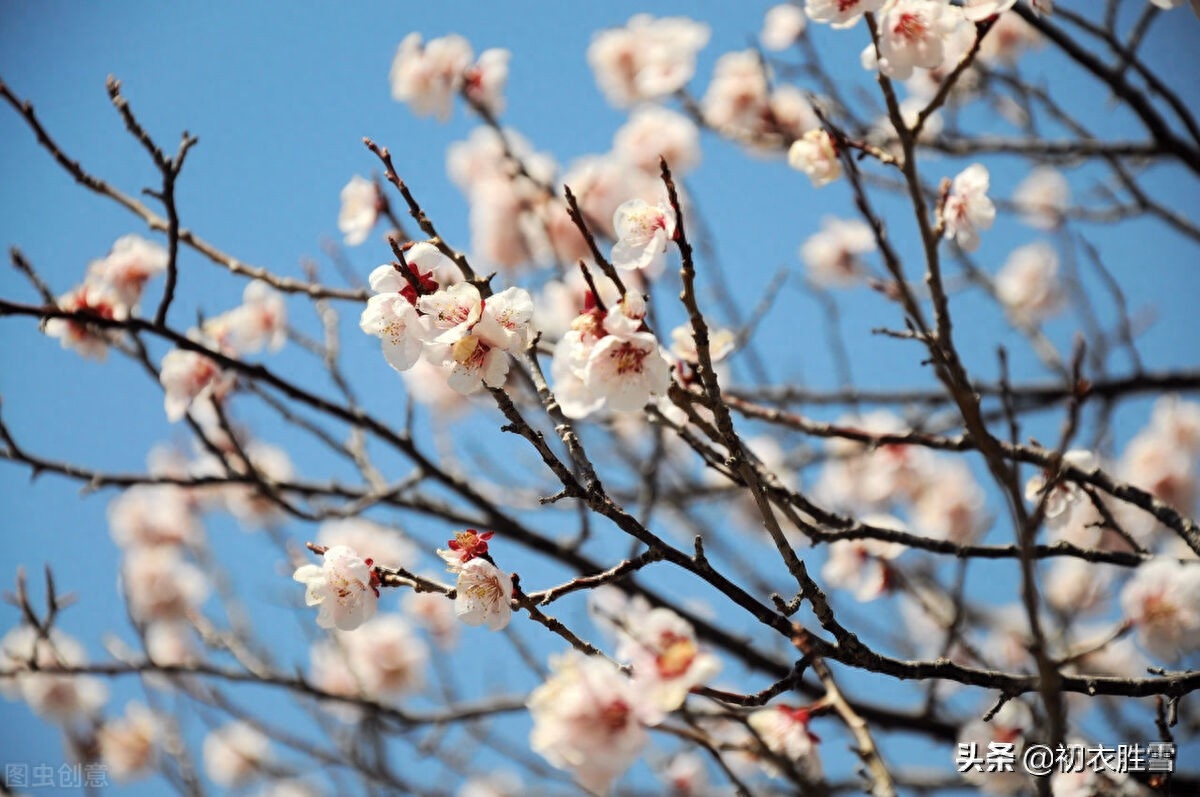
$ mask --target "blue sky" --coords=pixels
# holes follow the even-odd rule
[[[200,136],[178,186],[184,224],[243,260],[299,277],[301,258],[315,258],[331,276],[320,242],[337,236],[338,191],[352,174],[372,172],[377,164],[360,142],[364,134],[393,149],[398,169],[449,240],[467,247],[466,202],[445,177],[444,150],[477,124],[461,107],[447,124],[417,118],[390,98],[387,75],[395,47],[407,32],[466,35],[477,51],[502,46],[513,51],[505,120],[566,167],[577,156],[606,151],[624,115],[604,104],[583,55],[595,29],[620,24],[644,7],[628,3],[319,3],[91,4],[40,2],[0,6],[0,75],[17,94],[33,101],[44,124],[71,156],[130,194],[156,182],[153,166],[124,130],[103,89],[106,75],[116,75],[144,126],[167,148],[183,129]],[[116,470],[139,471],[151,444],[184,438],[162,415],[159,389],[119,357],[101,367],[62,350],[25,320],[0,320],[4,352],[0,381],[4,417],[25,447],[43,455]],[[851,214],[848,192],[839,184],[818,192],[778,160],[747,158],[733,146],[706,136],[704,162],[688,185],[717,234],[718,251],[736,300],[749,308],[781,267],[798,268],[796,249],[827,213]],[[62,620],[99,657],[103,632],[124,623],[114,583],[118,555],[107,534],[104,512],[110,493],[80,497],[78,485],[49,475],[31,483],[25,469],[2,464],[0,490],[6,558],[0,583],[11,584],[19,564],[35,572],[50,563],[62,588],[77,593],[81,601]],[[134,216],[78,187],[38,147],[16,113],[0,108],[0,244],[19,247],[58,293],[70,288],[118,236],[141,231]],[[1150,368],[1198,363],[1193,317],[1200,290],[1196,248],[1154,221],[1119,228],[1081,224],[1075,229],[1097,242],[1135,309],[1154,318],[1139,347]],[[869,335],[871,327],[900,325],[895,309],[875,294],[838,295],[856,380],[863,387],[930,385],[916,346]],[[813,387],[836,385],[818,306],[791,280],[763,325],[759,339],[781,378],[802,378]],[[267,545],[219,523],[209,531],[228,553],[235,574],[246,575],[266,617],[285,618],[271,638],[294,661],[304,661],[301,627],[275,607],[291,597]],[[750,44],[768,4],[659,2],[650,9],[657,15],[685,14],[710,23],[714,36],[700,58],[693,90],[701,93],[718,55]],[[1139,135],[1126,114],[1044,52],[1030,62],[1035,78],[1061,85],[1088,124],[1103,135]],[[957,329],[969,369],[986,379],[996,376],[995,343],[1018,345],[997,313],[964,295]],[[176,324],[201,307],[210,315],[236,304],[243,285],[192,253],[184,253]],[[346,360],[373,408],[399,423],[403,405],[400,383],[351,323],[346,327]],[[60,762],[57,734],[18,704],[0,702],[0,747],[6,761]],[[1172,79],[1192,68],[1200,23],[1183,10],[1152,28],[1149,50]],[[1001,218],[977,257],[993,273],[1011,248],[1039,237],[1010,218]],[[530,452],[496,432],[493,416],[467,427],[487,454],[537,468]],[[1184,212],[1200,205],[1196,182],[1159,169],[1150,180],[1158,196]],[[840,78],[863,81],[857,61],[865,31],[844,33],[854,44],[823,47]],[[269,426],[263,432],[291,450],[300,471],[327,475],[316,447]],[[1024,162],[991,159],[993,194],[1006,196],[1027,171]],[[388,255],[375,236],[347,257],[363,277]],[[1119,447],[1145,419],[1146,401],[1118,414],[1112,435]],[[901,250],[915,243],[902,205],[881,203]],[[17,273],[0,268],[0,295],[32,302],[33,296]],[[1047,332],[1062,345],[1078,323],[1070,316],[1051,323]],[[1017,378],[1045,376],[1026,354],[1013,355]],[[279,366],[318,377],[299,353],[287,351]],[[1176,79],[1191,107],[1200,107],[1200,83]],[[952,176],[966,163],[932,160],[926,171]],[[114,711],[134,692],[131,684],[114,684]],[[0,631],[16,623],[16,611],[0,608]],[[1047,438],[1058,426],[1055,417],[1031,428]],[[310,310],[294,300],[289,308],[309,324]],[[1094,172],[1072,173],[1081,192]],[[312,538],[312,529],[288,528],[295,539]],[[441,530],[422,526],[424,539],[437,540]]]

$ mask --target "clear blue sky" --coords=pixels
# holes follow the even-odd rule
[[[359,141],[366,134],[394,150],[398,169],[451,242],[467,247],[466,203],[445,176],[444,148],[469,133],[476,121],[460,108],[448,124],[417,118],[390,98],[387,74],[396,45],[410,30],[431,37],[457,31],[476,48],[506,47],[513,51],[505,120],[566,167],[576,156],[606,151],[624,116],[604,104],[584,58],[593,31],[622,23],[642,6],[629,3],[206,3],[202,4],[29,2],[0,6],[0,75],[18,95],[32,99],[43,122],[70,155],[130,194],[156,182],[155,171],[136,142],[126,134],[104,91],[105,75],[115,75],[146,128],[167,148],[184,128],[200,137],[179,184],[179,206],[187,227],[246,261],[297,277],[304,257],[322,260],[320,241],[337,235],[338,191],[351,175],[375,170],[375,161]],[[145,451],[156,442],[183,438],[162,416],[160,390],[118,358],[104,366],[84,361],[39,334],[32,322],[0,321],[2,413],[22,444],[40,454],[118,470],[141,471]],[[745,158],[734,146],[706,137],[704,163],[689,183],[707,219],[718,231],[719,251],[737,299],[749,308],[780,267],[798,268],[796,249],[827,213],[852,213],[843,185],[816,191],[779,161]],[[102,633],[125,623],[114,583],[118,554],[108,536],[104,512],[111,493],[80,497],[77,485],[52,476],[30,483],[27,470],[0,462],[0,507],[6,555],[0,584],[11,585],[19,564],[35,572],[52,564],[60,585],[81,598],[61,622],[100,658]],[[126,211],[81,189],[40,150],[17,114],[0,107],[0,244],[20,247],[58,293],[78,283],[88,261],[103,255],[120,234],[144,231]],[[1193,311],[1200,294],[1197,249],[1152,221],[1115,231],[1091,224],[1077,228],[1098,242],[1136,310],[1153,309],[1155,321],[1139,348],[1151,368],[1199,362]],[[870,336],[870,327],[900,325],[896,311],[865,291],[841,297],[856,380],[864,387],[929,384],[915,346]],[[820,386],[834,386],[819,308],[791,283],[760,333],[780,373]],[[651,9],[656,15],[685,14],[710,23],[714,36],[701,56],[692,90],[701,93],[718,55],[747,46],[759,29],[766,3],[658,2]],[[1,702],[0,760],[60,763],[58,735],[16,703]],[[260,542],[220,525],[209,530],[264,603],[280,604],[290,588],[274,575],[278,557]],[[200,306],[211,315],[236,303],[243,285],[193,254],[185,252],[177,324]],[[348,363],[374,408],[399,419],[399,383],[351,323],[346,327]],[[1200,22],[1181,9],[1152,28],[1150,51],[1171,78],[1194,70]],[[1048,81],[1068,80],[1082,113],[1097,131],[1135,130],[1124,115],[1052,57],[1037,55],[1032,68]],[[969,298],[958,328],[969,363],[982,378],[995,377],[995,341],[1012,341],[996,314],[976,316]],[[1004,218],[978,254],[981,264],[993,272],[1011,248],[1038,236]],[[1200,205],[1196,181],[1161,175],[1153,182],[1161,197],[1186,214]],[[866,33],[859,27],[841,52],[825,49],[847,80],[863,80],[856,61]],[[298,624],[284,621],[270,637],[284,660],[305,661]],[[991,160],[994,193],[1003,197],[1025,175],[1025,166],[1013,159]],[[388,257],[375,237],[348,255],[362,276]],[[1145,403],[1118,415],[1113,437],[1123,443],[1144,419]],[[0,295],[34,301],[18,273],[0,267]],[[884,203],[899,246],[913,246],[902,205]],[[298,471],[322,475],[315,449],[300,442],[295,450]],[[515,447],[519,441],[499,437],[489,414],[482,444]],[[1053,339],[1069,342],[1074,318],[1050,324]],[[1178,80],[1191,107],[1200,107],[1200,83]],[[925,168],[952,176],[966,164],[946,159]],[[1043,376],[1027,358],[1016,357],[1017,377]],[[136,689],[113,683],[115,714]],[[0,633],[16,623],[16,611],[0,606]],[[300,368],[303,357],[288,351],[279,362]],[[312,528],[288,527],[295,539],[312,538]],[[289,308],[310,323],[306,305],[291,301]],[[434,541],[441,531],[428,526],[418,531]],[[522,449],[516,461],[533,463]]]

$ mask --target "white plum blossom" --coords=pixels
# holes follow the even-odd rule
[[[635,599],[621,618],[617,658],[632,665],[634,690],[641,696],[643,720],[654,724],[670,712],[682,706],[691,688],[704,685],[720,671],[721,663],[716,656],[700,649],[691,625],[667,608],[649,608],[644,602]]]
[[[391,67],[390,78],[392,95],[395,100],[407,103],[415,114],[422,116],[434,115],[441,121],[446,121],[450,115],[455,95],[463,84],[465,74],[474,59],[470,43],[464,37],[454,34],[424,42],[421,34],[414,32],[404,38],[398,48]]]
[[[883,9],[877,21],[879,62],[880,71],[892,78],[903,80],[911,77],[914,67],[936,69],[942,65],[945,55],[947,40],[962,21],[961,12],[942,0],[895,0]]]
[[[338,219],[338,228],[343,233],[345,246],[357,246],[364,242],[378,220],[382,200],[375,182],[356,174],[342,189],[340,195],[341,204]]]
[[[628,107],[643,101],[657,99],[673,93],[686,85],[694,73],[696,53],[708,43],[710,31],[707,26],[684,17],[655,18],[647,14],[638,14],[630,18],[625,27],[606,30],[595,35],[588,49],[587,60],[606,99],[616,107]]]
[[[853,26],[861,17],[864,13],[878,11],[885,5],[885,0],[805,0],[805,11],[809,18],[815,22],[822,23],[828,23],[835,28],[847,28]]]
[[[630,115],[628,121],[614,133],[613,152],[645,172],[658,176],[660,168],[660,157],[666,160],[675,175],[681,176],[692,170],[701,160],[699,131],[695,123],[687,117],[675,111],[659,106],[639,106]]]
[[[316,541],[326,547],[345,546],[369,556],[376,562],[389,567],[409,568],[418,561],[419,551],[415,544],[399,529],[387,526],[362,517],[348,517],[325,521],[321,524]]]
[[[164,410],[169,421],[175,422],[181,419],[198,400],[211,398],[220,399],[232,385],[232,376],[223,373],[217,363],[208,356],[189,349],[174,349],[166,354],[162,360],[159,378],[164,390]]]
[[[365,333],[380,338],[384,357],[390,366],[397,371],[406,371],[420,359],[430,330],[424,316],[420,315],[414,305],[399,292],[384,292],[370,297],[360,317],[360,329]],[[392,270],[390,264],[379,267]]]
[[[963,15],[968,21],[978,22],[1006,11],[1014,5],[1016,0],[963,0],[962,9]]]
[[[1053,247],[1040,241],[1017,248],[1011,253],[995,279],[995,289],[997,298],[1007,311],[1020,323],[1036,323],[1060,312],[1064,302],[1064,294],[1057,278],[1058,257]]]
[[[205,323],[204,328],[205,333],[221,342],[225,348],[236,354],[254,353],[266,348],[272,351],[279,351],[286,342],[287,328],[286,307],[281,293],[263,280],[255,280],[247,284],[243,294],[243,304]]]
[[[227,788],[245,785],[255,777],[270,761],[270,739],[246,721],[235,721],[209,733],[203,744],[203,756],[205,771],[211,781],[219,786]]]
[[[788,162],[791,167],[806,174],[817,189],[826,185],[840,177],[842,169],[835,144],[829,134],[823,129],[814,129],[809,131],[801,138],[792,143],[788,151]]]
[[[131,311],[138,305],[147,280],[167,269],[169,256],[165,248],[159,244],[130,233],[116,240],[108,256],[89,264],[86,282],[110,288],[118,304]]]
[[[99,361],[104,361],[108,346],[115,339],[116,333],[98,325],[64,318],[52,318],[47,320],[44,329],[47,336],[59,339],[63,349],[73,349],[82,356]],[[59,297],[56,303],[62,311],[96,316],[100,319],[121,321],[128,318],[129,307],[122,303],[112,287],[102,283],[84,282],[69,292]]]
[[[652,333],[640,332],[626,336],[610,335],[600,340],[591,351],[582,375],[583,383],[592,394],[603,397],[609,408],[616,411],[640,410],[653,396],[666,394],[670,382],[670,367]]]
[[[804,31],[806,26],[806,18],[802,8],[792,3],[783,3],[772,7],[764,15],[763,26],[759,37],[764,49],[772,51],[781,51],[791,47]]]
[[[1087,503],[1086,495],[1079,484],[1064,479],[1059,481],[1044,499],[1044,516],[1048,525],[1057,528],[1067,523],[1074,505],[1080,502]],[[1094,453],[1081,449],[1073,449],[1064,453],[1063,458],[1064,463],[1086,472],[1097,468],[1099,463]],[[1025,487],[1025,498],[1035,503],[1041,500],[1047,483],[1047,473],[1037,473],[1029,479]]]
[[[1016,63],[1020,55],[1027,50],[1040,46],[1043,42],[1042,36],[1036,29],[1017,14],[1013,13],[1003,13],[998,18],[981,44],[977,58],[982,63],[993,66],[998,65],[1011,66]]]
[[[920,489],[912,507],[911,516],[917,531],[928,536],[962,545],[974,543],[985,528],[984,493],[966,465],[957,459],[934,459],[924,477],[925,485]]]
[[[569,770],[583,787],[595,793],[604,793],[614,779],[623,773],[639,755],[648,738],[639,716],[640,702],[631,681],[606,660],[598,657],[587,657],[573,650],[550,659],[551,677],[531,693],[527,702],[533,724],[530,740],[532,749],[557,768]]]
[[[612,250],[611,259],[613,266],[624,269],[645,269],[658,266],[676,232],[676,216],[673,208],[664,200],[652,205],[641,199],[634,198],[625,202],[616,209],[613,216],[613,226],[617,235],[617,241]]]
[[[1021,760],[1026,735],[1035,728],[1032,715],[1027,705],[1019,700],[1008,700],[992,717],[990,722],[974,720],[964,725],[959,734],[958,746],[976,749],[979,758],[985,758],[992,744],[1012,745],[1016,760]],[[1022,792],[1029,786],[1029,775],[1019,766],[1010,771],[985,772],[981,766],[978,770],[969,766],[962,774],[963,778],[986,794],[1007,795]]]
[[[890,562],[904,552],[905,546],[900,543],[871,538],[846,540],[836,540],[828,547],[828,558],[821,571],[822,576],[831,587],[853,590],[856,599],[861,602],[871,601],[887,593],[890,589],[893,581]],[[907,530],[902,522],[894,517],[868,515],[863,518],[863,524],[903,531]]]
[[[808,238],[800,248],[800,256],[807,268],[807,275],[814,284],[824,287],[849,287],[861,282],[867,271],[861,256],[876,250],[877,245],[874,232],[866,223],[856,219],[844,220],[826,216],[822,221],[821,230]]]
[[[701,756],[693,752],[684,751],[675,755],[660,769],[656,769],[656,774],[659,779],[669,790],[670,797],[713,797],[724,792],[712,790],[704,760]]]
[[[769,111],[770,87],[766,71],[759,54],[754,49],[725,53],[716,62],[710,82],[701,103],[704,119],[707,124],[731,136],[753,139],[763,133],[763,122]]]
[[[157,743],[162,734],[161,722],[156,715],[142,704],[131,702],[126,707],[124,718],[117,720],[107,720],[98,730],[96,736],[100,758],[116,781],[127,782],[148,773],[153,767]]]
[[[1120,603],[1125,617],[1135,625],[1139,644],[1148,652],[1164,660],[1173,661],[1200,648],[1200,567],[1193,563],[1182,563],[1166,557],[1159,557],[1140,565],[1120,593]]]
[[[103,681],[93,677],[43,672],[37,670],[78,667],[88,664],[84,646],[57,628],[51,628],[46,636],[30,625],[21,625],[10,630],[0,641],[0,669],[16,674],[11,678],[0,679],[0,693],[11,699],[22,699],[36,713],[59,723],[69,723],[77,719],[94,716],[107,700],[107,689]]]
[[[377,699],[395,700],[406,695],[420,692],[425,683],[425,672],[429,659],[428,647],[404,618],[396,614],[378,615],[364,623],[353,633],[335,632],[312,648],[313,680],[331,693],[349,696],[361,695]],[[445,603],[444,596],[437,596]]]
[[[148,659],[160,665],[171,666],[189,666],[198,662],[202,659],[191,624],[184,620],[168,620],[148,623],[144,635],[146,652]]]
[[[674,328],[671,333],[672,343],[670,349],[671,354],[679,360],[694,365],[699,364],[699,356],[691,324],[687,323]],[[709,357],[714,364],[720,362],[733,353],[737,345],[737,332],[726,328],[709,328]]]
[[[135,485],[125,490],[110,502],[107,513],[111,536],[116,543],[123,548],[138,546],[175,545],[194,545],[201,540],[202,530],[186,492],[172,485]]]
[[[975,251],[980,245],[979,231],[990,228],[995,218],[995,206],[987,195],[990,179],[987,167],[977,163],[966,168],[954,178],[943,209],[944,235],[947,239],[953,239],[965,251]]]
[[[142,622],[168,621],[186,619],[203,603],[208,594],[208,582],[202,571],[184,559],[178,548],[158,546],[150,548],[134,548],[127,553],[121,571],[122,586],[131,616]]]
[[[464,91],[467,97],[487,110],[494,115],[498,115],[504,110],[505,102],[504,93],[507,83],[511,53],[505,48],[491,48],[481,53],[475,64],[466,71],[464,78]]]
[[[436,646],[442,650],[452,650],[457,643],[459,627],[453,603],[440,593],[410,590],[405,592],[402,601],[402,610],[418,625],[425,629]]]
[[[308,606],[319,605],[317,622],[320,627],[348,631],[357,628],[375,614],[379,596],[372,560],[364,560],[353,550],[345,546],[333,546],[324,552],[322,565],[308,564],[298,567],[292,578],[306,586],[305,602]]]
[[[460,620],[471,626],[486,625],[493,631],[501,630],[509,624],[511,617],[511,605],[513,586],[511,577],[484,558],[474,558],[462,564],[458,571],[456,588],[455,611]]]
[[[761,708],[751,713],[746,721],[765,747],[772,753],[794,764],[800,773],[810,780],[821,778],[822,768],[817,747],[819,740],[808,728],[812,717],[807,709],[780,705]],[[768,773],[776,774],[780,769],[765,758],[762,765]]]
[[[1043,230],[1053,230],[1060,226],[1070,200],[1070,187],[1064,175],[1057,169],[1047,166],[1039,166],[1032,170],[1029,174],[1014,190],[1012,200],[1019,212],[1022,220],[1031,227]]]
[[[431,342],[452,344],[462,339],[480,319],[483,311],[483,299],[477,287],[473,284],[464,282],[441,289],[434,293],[418,297],[416,307],[426,315],[431,329]]]

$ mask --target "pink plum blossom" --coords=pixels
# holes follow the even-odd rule
[[[108,345],[115,340],[116,333],[103,327],[82,321],[60,318],[47,319],[44,329],[47,336],[60,339],[63,349],[73,349],[82,356],[102,362],[107,354]],[[57,305],[62,311],[90,315],[105,320],[123,320],[128,318],[130,307],[122,302],[114,289],[105,283],[85,282],[58,298]]]
[[[157,744],[163,732],[160,719],[151,711],[140,703],[131,702],[126,706],[124,718],[107,720],[98,730],[96,736],[100,757],[115,780],[122,783],[127,782],[147,774],[153,767]]]
[[[376,611],[379,595],[372,561],[363,559],[353,550],[345,546],[334,546],[325,551],[321,565],[307,564],[300,567],[294,572],[293,579],[306,585],[305,603],[310,606],[320,606],[317,621],[321,628],[336,628],[343,631],[353,630],[372,617]]]
[[[1022,221],[1034,228],[1044,230],[1052,230],[1060,226],[1070,200],[1070,190],[1068,182],[1061,172],[1052,167],[1041,166],[1032,170],[1013,192],[1012,201],[1020,213]]]
[[[138,305],[146,282],[154,276],[166,271],[169,258],[167,251],[159,244],[130,233],[116,240],[108,256],[89,264],[87,275],[88,282],[110,288],[118,303],[131,311]]]

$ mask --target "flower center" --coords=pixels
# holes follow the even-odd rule
[[[615,362],[617,374],[623,376],[632,373],[640,373],[643,369],[643,364],[649,352],[631,343],[623,343],[614,353],[613,358]]]
[[[656,663],[659,674],[667,679],[679,677],[689,669],[697,654],[697,648],[693,640],[667,632],[661,636],[660,641],[662,651],[656,658]]]
[[[919,14],[907,13],[902,13],[894,29],[894,33],[911,41],[914,41],[924,37],[928,31],[928,27],[924,20]]]

